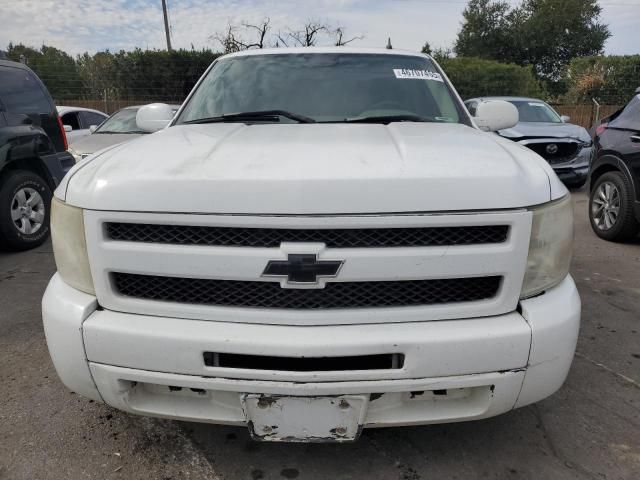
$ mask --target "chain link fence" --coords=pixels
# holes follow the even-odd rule
[[[35,70],[49,90],[57,105],[86,107],[102,111],[109,114],[127,106],[160,102],[172,104],[182,103],[199,78],[218,54],[208,51],[145,51],[137,50],[132,52],[102,53],[61,62],[27,61],[28,65]],[[463,69],[458,73],[451,66],[450,76],[464,98],[486,95],[514,95],[531,96],[547,99],[560,114],[569,116],[572,122],[589,129],[601,119],[615,112],[628,102],[636,88],[640,86],[640,56],[631,56],[631,61],[626,57],[590,57],[573,61],[565,81],[565,93],[561,95],[551,95],[543,88],[532,86],[530,81],[513,81],[495,74],[492,82],[484,83],[482,89],[478,86],[479,82],[469,84],[466,80],[469,76]],[[448,67],[444,61],[445,72]]]

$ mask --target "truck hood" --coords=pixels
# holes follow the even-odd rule
[[[563,188],[546,162],[528,149],[508,140],[459,124],[417,123],[404,122],[391,124],[212,124],[175,126],[107,150],[79,163],[55,193],[71,205],[98,210],[193,213],[256,214],[328,214],[448,211],[513,208],[545,203]]]
[[[515,127],[499,131],[500,136],[514,140],[526,138],[570,138],[579,140],[587,143],[591,141],[589,134],[586,129],[578,125],[565,123],[529,122],[520,122]]]

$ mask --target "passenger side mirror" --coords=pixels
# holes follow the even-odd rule
[[[570,117],[566,115],[562,115],[561,118],[562,122],[565,123],[569,123],[570,119]]]
[[[97,127],[97,125],[91,125],[89,128],[90,133],[94,133],[96,131]]]
[[[517,108],[512,104],[506,101],[500,100],[487,100],[479,103],[476,108],[476,114],[474,118],[476,124],[481,130],[491,132],[505,129],[513,127],[519,122],[519,114]]]
[[[63,127],[65,132],[68,133],[73,131],[73,130],[72,126],[68,125],[64,125]]]
[[[172,119],[174,114],[170,105],[159,103],[155,103],[141,107],[136,114],[136,122],[139,129],[148,132],[155,132],[166,127]]]

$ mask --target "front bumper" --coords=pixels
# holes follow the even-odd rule
[[[584,147],[579,152],[577,156],[573,159],[571,161],[557,164],[551,164],[554,171],[560,180],[568,186],[579,185],[583,185],[586,181],[588,176],[590,161],[593,154],[593,147]]]
[[[249,393],[296,396],[368,395],[363,424],[367,427],[453,422],[490,417],[545,398],[557,390],[565,380],[574,354],[580,319],[580,301],[573,281],[569,276],[558,286],[542,295],[521,302],[520,311],[498,316],[472,319],[361,325],[302,326],[229,323],[128,314],[99,309],[95,298],[71,288],[56,274],[51,281],[43,299],[43,318],[48,347],[58,375],[67,387],[82,395],[132,413],[192,421],[228,424],[246,424],[241,402],[242,395]],[[203,351],[295,357],[361,355],[380,353],[404,353],[406,361],[401,369],[319,372],[279,372],[264,370],[232,369],[204,366]]]
[[[58,186],[64,177],[75,164],[75,158],[67,151],[63,151],[41,157],[47,168],[55,185]]]

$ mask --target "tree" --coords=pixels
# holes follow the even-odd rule
[[[331,32],[329,26],[322,22],[318,21],[310,20],[299,30],[293,30],[289,29],[285,34],[277,33],[278,41],[282,43],[285,47],[292,46],[297,46],[304,47],[315,46],[318,40],[320,34]]]
[[[640,55],[628,55],[624,56],[608,56],[586,57],[577,58],[572,60],[567,70],[567,77],[568,91],[563,100],[570,102],[589,103],[593,97],[597,99],[603,104],[616,105],[625,104],[633,95],[636,89],[640,84]]]
[[[453,58],[442,58],[438,60],[444,70],[461,96],[465,99],[480,96],[507,95],[537,97],[544,96],[539,82],[533,72],[531,67],[524,67],[513,64],[507,64],[492,60],[464,57],[457,57]]]
[[[432,53],[432,49],[429,43],[430,42],[425,42],[425,43],[421,50],[421,53],[428,55],[431,55]]]
[[[360,40],[364,38],[364,36],[360,35],[352,37],[345,41],[346,34],[345,36],[345,28],[339,25],[334,31],[335,39],[334,46],[344,46],[349,44],[356,40]]]
[[[39,50],[19,44],[17,45],[9,44],[7,51],[7,55],[11,60],[18,61],[23,57],[28,65],[41,79],[46,85],[52,96],[57,99],[68,98],[74,98],[82,87],[74,59],[65,52],[56,48],[44,45]]]
[[[609,28],[598,20],[602,11],[596,0],[523,0],[519,6],[511,8],[507,2],[499,0],[470,0],[463,13],[464,22],[454,46],[457,55],[498,60],[525,66],[529,65],[533,66],[537,75],[545,79],[558,80],[573,57],[601,54],[606,40],[610,37]]]
[[[454,49],[457,55],[462,56],[493,59],[503,61],[511,61],[510,54],[511,40],[514,36],[513,29],[513,16],[510,12],[509,3],[503,1],[485,0],[470,0],[463,12],[464,23],[455,43]]]

